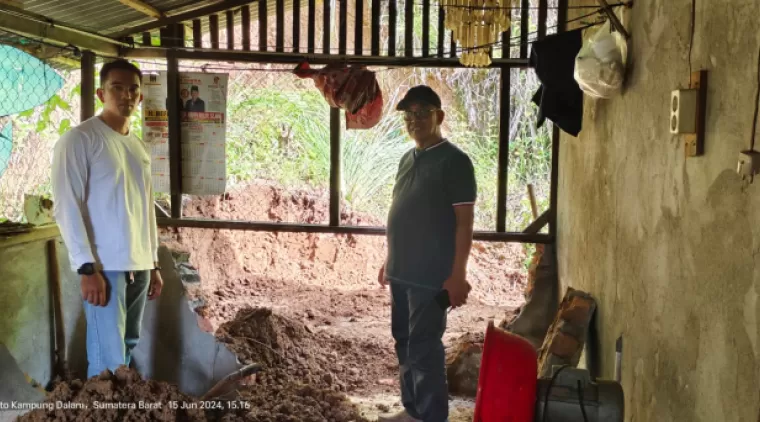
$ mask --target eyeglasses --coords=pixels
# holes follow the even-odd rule
[[[436,109],[426,109],[428,110],[408,111],[404,111],[403,115],[405,120],[409,121],[414,120],[423,120],[429,118]]]

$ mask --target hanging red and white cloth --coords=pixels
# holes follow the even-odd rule
[[[382,117],[383,101],[382,93],[375,72],[368,70],[363,66],[328,65],[320,69],[312,69],[307,62],[302,62],[294,69],[294,74],[301,78],[311,78],[331,107],[335,107],[345,110],[346,124],[346,129],[369,129],[376,125]]]

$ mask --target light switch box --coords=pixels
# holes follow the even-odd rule
[[[683,89],[679,90],[674,90],[671,95],[671,103],[670,130],[672,134],[693,134],[697,132],[698,93],[697,89]]]

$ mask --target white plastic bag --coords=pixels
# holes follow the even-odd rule
[[[627,51],[627,44],[625,38],[617,32],[611,32],[609,20],[586,42],[576,58],[574,76],[580,87],[587,95],[597,98],[611,98],[621,92],[625,74]]]

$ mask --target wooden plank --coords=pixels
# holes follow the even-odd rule
[[[430,0],[423,0],[422,7],[423,8],[422,12],[422,57],[429,57],[430,31]]]
[[[340,212],[341,192],[340,188],[341,182],[341,139],[340,116],[340,109],[334,107],[330,109],[330,174],[329,225],[333,227],[340,226]]]
[[[250,6],[246,5],[241,8],[242,34],[242,47],[244,51],[251,51],[251,23]]]
[[[142,44],[145,46],[152,46],[152,36],[150,32],[144,32],[142,35]]]
[[[284,30],[285,7],[284,0],[275,0],[276,10],[276,36],[275,51],[280,52],[284,52]]]
[[[209,28],[211,43],[211,49],[219,49],[219,19],[218,15],[210,15],[209,18]]]
[[[227,43],[227,49],[231,50],[235,50],[235,41],[234,18],[234,12],[229,9],[226,13],[226,21]]]
[[[139,12],[151,17],[158,19],[165,17],[165,14],[160,11],[156,8],[140,0],[119,0],[119,2]]]
[[[521,18],[520,25],[521,23],[520,40],[520,58],[526,59],[528,56],[529,24],[530,18],[530,0],[522,0],[521,7]]]
[[[550,201],[549,232],[550,236],[555,237],[557,233],[558,215],[558,185],[561,133],[558,126],[553,125],[552,138],[552,154],[550,178]],[[558,0],[558,22],[557,33],[565,32],[567,28],[568,12],[569,0]]]
[[[232,9],[246,4],[250,4],[253,0],[223,0],[212,4],[182,13],[175,14],[171,16],[143,24],[133,26],[108,35],[114,38],[119,38],[133,34],[153,30],[173,24],[189,21]]]
[[[57,248],[58,239],[51,239],[47,241],[47,260],[48,278],[51,297],[52,312],[54,327],[53,345],[54,359],[54,376],[65,376],[67,367],[66,360],[66,344],[63,311],[61,281],[59,267]]]
[[[81,100],[80,111],[80,118],[82,122],[94,116],[95,112],[95,89],[96,85],[95,68],[95,56],[93,52],[89,51],[83,51],[81,59],[81,91],[80,96]]]
[[[307,17],[308,21],[307,28],[307,52],[312,55],[315,51],[315,43],[316,21],[316,0],[308,0],[308,12]]]
[[[258,0],[258,14],[259,36],[259,51],[266,52],[268,47],[267,33],[268,35],[267,26],[267,0]]]
[[[445,29],[445,13],[446,13],[444,8],[439,6],[438,31],[437,52],[437,56],[441,58],[444,57],[445,39],[446,30]]]
[[[34,242],[45,241],[59,237],[60,233],[58,225],[54,224],[49,224],[49,225],[33,227],[26,232],[9,235],[0,235],[0,249]]]
[[[329,64],[337,61],[347,64],[370,66],[393,66],[449,68],[460,68],[465,67],[455,58],[446,58],[442,59],[435,57],[426,58],[418,57],[388,57],[318,54],[308,56],[311,64]],[[265,63],[298,64],[304,60],[303,54],[287,53],[230,51],[194,51],[178,50],[177,55],[180,59],[187,60],[231,61],[253,63]],[[528,60],[518,59],[506,59],[494,58],[490,67],[495,68],[517,68],[522,69],[529,68]],[[144,49],[126,49],[123,57],[138,58],[146,58]],[[160,55],[156,54],[147,57],[155,58],[167,56],[164,51],[160,51]]]
[[[413,33],[414,29],[414,0],[405,0],[405,57],[413,57],[414,55]]]
[[[202,26],[202,21],[199,19],[195,19],[193,22],[193,42],[194,48],[203,48],[203,44],[202,41],[203,37]]]
[[[546,36],[547,32],[548,7],[548,0],[539,0],[538,23],[537,32],[538,30],[538,38],[542,39]]]
[[[345,55],[347,48],[347,18],[348,0],[337,0],[339,9],[339,26],[338,49],[338,54]]]
[[[369,0],[372,1],[371,6],[371,55],[377,56],[380,55],[380,24],[381,4],[381,0]]]
[[[323,0],[323,54],[327,55],[331,54],[330,47],[331,49],[331,32],[330,28],[331,24],[331,10],[330,1]]]
[[[525,233],[534,234],[538,233],[547,225],[549,220],[550,212],[547,210],[539,216],[527,227],[522,231]]]
[[[363,16],[364,4],[363,0],[355,0],[355,23],[354,27],[355,31],[355,37],[354,44],[355,42],[354,54],[361,56],[363,53]],[[343,0],[347,2],[349,0]]]
[[[337,226],[306,224],[281,223],[250,221],[186,218],[179,219],[171,218],[157,218],[158,227],[183,227],[222,230],[232,230],[301,233],[325,233],[386,236],[386,229],[382,227]],[[545,234],[529,234],[516,232],[500,233],[493,232],[475,231],[472,238],[477,241],[498,242],[531,243],[548,244],[553,242],[553,238]]]
[[[397,0],[388,0],[389,6],[389,22],[388,31],[389,35],[388,42],[388,56],[392,57],[396,56],[396,48],[397,26],[397,16],[398,12],[397,7]]]
[[[179,80],[179,61],[174,50],[169,50],[167,58],[167,74],[168,102],[167,106],[169,118],[169,132],[170,180],[171,206],[171,216],[174,218],[182,218],[182,150],[180,133]]]
[[[292,0],[293,18],[293,52],[300,52],[300,20],[301,16],[300,5],[300,0]]]
[[[496,231],[500,233],[506,232],[507,206],[508,194],[509,154],[510,138],[509,140],[511,109],[511,69],[501,69],[499,117],[499,140],[498,153],[497,176],[497,214]]]

